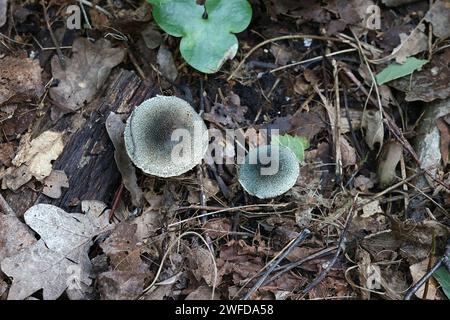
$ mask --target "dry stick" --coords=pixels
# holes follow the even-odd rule
[[[342,173],[343,173],[342,168],[342,157],[340,145],[341,132],[340,131],[340,125],[341,121],[340,116],[341,113],[340,108],[340,98],[339,87],[338,68],[337,63],[335,59],[332,60],[335,92],[335,100],[336,98],[335,107],[335,116],[334,131],[335,155],[335,162],[336,166],[335,168],[336,182],[341,185]]]
[[[291,244],[277,259],[273,261],[267,269],[266,271],[255,284],[247,293],[244,297],[243,300],[247,300],[251,298],[252,294],[256,292],[258,289],[263,283],[269,275],[290,252],[295,248],[303,241],[305,240],[307,236],[311,233],[308,229],[304,229]]]
[[[273,271],[278,271],[276,274],[264,282],[263,285],[267,284],[272,282],[281,276],[285,273],[305,263],[316,259],[329,254],[334,251],[339,247],[335,246],[334,247],[328,248],[323,249],[308,256],[301,259],[277,268]]]
[[[188,235],[198,236],[205,245],[210,253],[214,268],[214,281],[212,287],[212,294],[211,298],[213,301],[215,293],[215,289],[217,284],[218,271],[217,266],[212,249],[209,246],[207,242],[199,233],[191,231],[187,231],[182,234],[170,244],[167,250],[162,258],[161,262],[154,279],[151,284],[144,289],[142,294],[139,299],[142,299],[145,294],[156,284],[159,277],[162,271],[164,263],[173,247],[184,237]]]
[[[16,216],[16,215],[14,211],[9,205],[2,195],[0,193],[0,209],[2,209],[3,210],[5,214],[10,215]]]
[[[305,64],[322,60],[324,57],[328,57],[327,58],[346,53],[357,51],[357,49],[355,48],[349,48],[351,49],[347,49],[331,53],[301,61],[293,63],[283,66],[276,68],[270,71],[270,73],[273,73],[292,67]]]
[[[227,81],[229,81],[233,78],[235,74],[242,66],[248,57],[254,52],[261,47],[269,43],[277,41],[286,40],[299,39],[303,39],[307,38],[312,39],[328,41],[332,41],[344,43],[350,43],[350,41],[341,39],[322,36],[310,35],[298,34],[300,35],[289,35],[277,37],[263,41],[251,49],[244,57],[238,65],[232,72],[228,78],[227,77]]]
[[[307,286],[301,293],[306,294],[320,283],[325,277],[334,265],[336,262],[345,244],[346,234],[353,218],[353,215],[355,211],[357,200],[359,193],[357,193],[355,197],[351,208],[346,221],[345,226],[341,234],[340,238],[336,252],[334,256],[327,266],[312,283]]]
[[[443,265],[449,261],[449,257],[445,255],[440,259],[439,259],[437,263],[412,287],[409,289],[405,295],[404,300],[410,300],[414,294],[418,291],[423,284],[425,284],[432,275]]]
[[[48,15],[47,8],[45,4],[45,1],[41,1],[41,5],[43,6],[44,16],[47,28],[49,31],[50,36],[55,46],[60,65],[63,70],[66,68],[64,56],[63,55],[58,42],[52,30]]]

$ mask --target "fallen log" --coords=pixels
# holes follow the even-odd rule
[[[119,70],[111,75],[106,88],[101,97],[89,103],[85,110],[90,111],[90,116],[79,130],[72,134],[61,155],[53,164],[53,170],[63,170],[69,179],[69,188],[64,188],[60,198],[52,199],[42,194],[38,196],[36,203],[45,203],[52,204],[70,212],[80,211],[80,201],[85,200],[99,200],[109,204],[120,183],[121,178],[114,159],[114,147],[108,136],[105,126],[106,119],[111,111],[128,114],[134,106],[138,105],[152,93],[148,86],[144,84],[135,73],[125,70]],[[62,119],[54,126],[57,131],[64,130],[67,123]]]

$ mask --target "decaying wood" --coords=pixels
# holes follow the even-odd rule
[[[79,204],[81,200],[100,200],[108,204],[120,183],[121,178],[114,159],[114,149],[106,131],[105,122],[110,111],[124,113],[124,119],[130,111],[143,100],[152,94],[151,90],[143,83],[135,73],[124,70],[120,70],[112,74],[101,98],[96,99],[87,106],[84,113],[91,115],[79,130],[72,134],[67,143],[63,152],[53,165],[53,170],[63,170],[69,178],[69,188],[63,190],[62,196],[58,199],[51,199],[41,194],[35,203],[49,203],[70,211],[79,211]],[[68,125],[60,120],[55,128],[61,130]]]

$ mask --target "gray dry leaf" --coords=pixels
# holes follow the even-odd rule
[[[27,210],[24,215],[25,222],[42,237],[34,244],[26,248],[15,255],[4,259],[1,263],[1,270],[13,280],[8,296],[9,300],[19,300],[27,298],[38,290],[43,289],[43,299],[48,300],[57,299],[75,279],[75,285],[90,285],[92,281],[90,277],[91,273],[91,263],[88,255],[88,251],[92,244],[92,238],[110,228],[107,215],[100,216],[90,211],[85,214],[75,213],[70,214],[55,206],[46,204],[38,204]]]
[[[0,0],[0,27],[1,27],[6,23],[7,17],[7,9],[8,1],[6,0]]]
[[[30,135],[27,135],[22,138],[20,147],[15,157],[12,161],[13,166],[8,168],[2,181],[2,188],[4,189],[8,188],[14,191],[16,190],[29,181],[30,181],[33,176],[39,181],[41,181],[50,175],[52,171],[52,161],[58,158],[64,149],[63,136],[63,132],[45,131],[41,135],[30,141]]]
[[[396,168],[401,159],[403,152],[403,147],[398,141],[392,141],[384,146],[377,168],[377,174],[379,185],[383,188],[389,186],[394,180],[396,176]]]
[[[399,46],[394,49],[392,55],[395,56],[396,62],[403,64],[407,58],[413,56],[418,53],[428,50],[428,37],[424,32],[425,28],[424,24],[421,24],[408,35],[404,33],[400,33],[399,35],[401,42]]]
[[[150,49],[156,49],[162,42],[162,36],[160,32],[156,29],[156,27],[151,24],[150,24],[140,33],[143,38],[145,45]]]
[[[425,274],[428,270],[429,258],[422,261],[412,265],[409,267],[411,275],[413,279],[413,283],[417,283]],[[431,277],[428,283],[428,289],[426,297],[427,300],[435,300],[438,296],[437,288],[438,286],[435,279]],[[420,287],[415,294],[417,298],[422,299],[424,296],[425,286]]]
[[[57,104],[61,108],[65,109],[60,112],[67,113],[78,110],[86,102],[90,102],[94,97],[97,91],[102,87],[113,68],[122,62],[125,56],[125,50],[120,48],[111,48],[110,42],[105,39],[101,39],[94,43],[85,38],[79,38],[74,41],[72,48],[73,54],[71,58],[65,60],[66,66],[65,71],[61,67],[57,55],[52,58],[51,63],[53,78],[58,79],[59,83],[57,87],[50,88],[50,96]]]
[[[31,230],[24,224],[15,216],[11,215],[5,215],[0,213],[0,264],[4,258],[5,258],[15,254],[19,251],[35,243],[36,240]]]
[[[380,111],[369,110],[364,112],[362,120],[361,127],[365,129],[365,140],[370,149],[373,150],[375,143],[380,143],[380,149],[383,143],[384,135],[384,128],[382,116]]]
[[[161,73],[162,73],[164,77],[173,82],[177,78],[178,74],[177,68],[176,68],[172,54],[166,46],[162,45],[161,45],[158,51],[157,58],[157,64],[159,65],[159,69]]]
[[[44,187],[42,191],[43,194],[51,198],[56,199],[60,198],[62,194],[62,192],[61,188],[67,188],[69,187],[69,183],[68,178],[64,171],[58,170],[52,170],[51,174],[44,180]]]
[[[431,23],[433,27],[433,34],[437,37],[444,39],[450,36],[450,27],[449,29],[450,21],[450,5],[449,1],[438,0],[433,4],[431,8],[427,13],[425,17],[425,20]]]
[[[133,206],[140,207],[142,203],[143,195],[142,189],[138,186],[135,168],[130,159],[126,151],[123,134],[124,133],[125,125],[118,114],[111,112],[106,121],[106,128],[109,136],[115,148],[114,156],[118,168],[121,174],[124,185],[131,195]]]
[[[41,68],[38,61],[27,58],[20,58],[8,56],[0,60],[0,106],[7,101],[16,97],[20,97],[37,98],[41,96],[44,90],[41,78]]]

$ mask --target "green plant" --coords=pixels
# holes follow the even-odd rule
[[[202,5],[197,4],[195,0],[147,0],[153,7],[153,16],[155,20],[162,29],[169,34],[176,37],[182,37],[180,45],[180,50],[183,57],[189,65],[202,72],[207,73],[214,73],[218,71],[226,60],[234,58],[237,52],[238,46],[238,41],[236,37],[233,33],[241,32],[247,28],[251,20],[252,12],[252,8],[247,0],[208,0]]]
[[[274,135],[272,138],[272,144],[277,145],[281,145],[286,147],[292,151],[296,156],[299,162],[303,164],[304,158],[304,153],[305,149],[309,148],[309,142],[307,138],[299,136],[292,136],[288,134],[284,134],[286,135]]]

